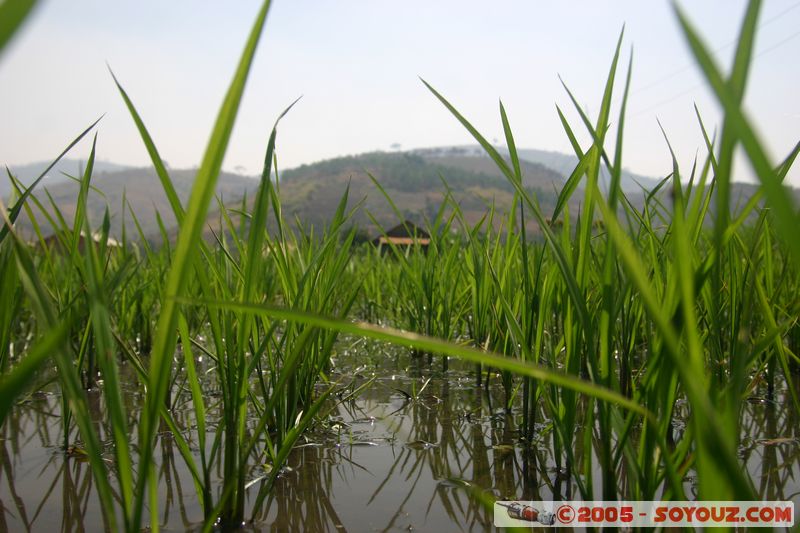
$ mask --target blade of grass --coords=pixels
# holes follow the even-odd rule
[[[431,337],[361,322],[355,323],[340,319],[331,318],[308,312],[265,305],[235,302],[200,301],[178,297],[180,303],[244,311],[329,329],[422,350],[455,357],[538,379],[576,391],[619,406],[645,416],[653,416],[647,410],[637,403],[613,391],[573,376],[556,372],[532,363],[525,362]]]
[[[160,410],[165,400],[170,379],[170,366],[177,339],[178,309],[175,297],[184,294],[196,254],[196,243],[200,236],[206,213],[212,198],[249,72],[271,3],[267,0],[262,3],[247,41],[239,63],[217,118],[191,194],[185,219],[180,231],[173,261],[167,278],[163,307],[159,316],[154,342],[149,373],[148,393],[145,401],[146,413],[141,429],[141,470],[149,473]],[[148,483],[148,475],[141,475],[137,483],[137,509],[142,507]],[[157,501],[151,501],[151,506],[157,507]],[[150,526],[157,528],[157,523]]]
[[[176,219],[179,227],[182,224],[184,216],[184,210],[172,183],[165,165],[156,147],[154,142],[138,112],[124,89],[109,66],[108,67],[109,71],[132,117],[150,157],[155,170],[165,192]]]
[[[102,457],[102,450],[89,413],[89,408],[74,365],[74,355],[68,348],[68,344],[61,343],[52,354],[58,367],[62,390],[69,412],[61,414],[65,417],[71,413],[78,427],[86,449],[104,517],[112,530],[116,530],[116,519],[113,502],[113,492],[110,485],[105,464]],[[20,279],[30,300],[31,305],[46,331],[57,330],[59,326],[55,313],[56,308],[51,299],[48,291],[42,283],[27,247],[14,232],[10,231],[11,238],[14,246]],[[0,216],[11,229],[11,224],[8,214],[0,201]]]
[[[9,371],[4,373],[0,377],[0,426],[4,422],[7,415],[14,405],[14,401],[24,391],[37,375],[42,365],[66,340],[71,326],[70,321],[66,320],[59,323],[55,328],[48,331],[32,346],[26,356]]]
[[[31,13],[38,3],[36,0],[6,0],[0,3],[0,52],[1,52]]]
[[[21,196],[11,208],[8,213],[8,219],[0,230],[0,243],[4,240],[8,233],[9,229],[15,221],[27,199],[34,189],[54,166],[85,136],[93,129],[102,118],[102,116],[93,123],[75,138],[49,166],[40,174],[38,178],[31,183],[26,189]]]
[[[725,80],[715,63],[710,52],[680,8],[675,6],[675,11],[681,27],[695,58],[713,91],[724,110],[726,123],[741,143],[762,184],[771,209],[773,210],[777,226],[795,261],[800,262],[800,240],[796,238],[796,229],[800,224],[795,207],[786,188],[782,184],[753,129],[741,108],[741,92],[743,88],[735,87]],[[755,18],[753,6],[757,7],[760,2],[752,1],[748,10],[748,17]],[[749,57],[749,51],[737,52],[737,60],[742,60]],[[749,35],[749,28],[755,21],[746,21],[744,34]],[[746,76],[740,73],[737,79],[740,83],[745,82]],[[738,73],[745,67],[737,67],[733,70]]]

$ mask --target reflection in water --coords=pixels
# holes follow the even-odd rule
[[[255,482],[248,492],[254,531],[325,531],[492,530],[492,513],[478,503],[457,479],[496,498],[543,500],[569,498],[576,493],[575,481],[556,468],[550,447],[549,426],[542,412],[532,448],[520,445],[520,405],[508,412],[504,407],[505,393],[498,378],[488,390],[477,386],[467,367],[453,364],[446,375],[434,374],[422,359],[406,356],[374,358],[368,370],[356,367],[372,359],[363,353],[337,363],[341,374],[375,381],[357,398],[331,404],[330,416],[307,434],[292,453],[271,494],[260,494],[261,483]],[[0,432],[0,531],[101,531],[106,529],[94,489],[92,475],[78,447],[64,454],[59,396],[51,391],[36,393],[16,407]],[[793,409],[783,408],[791,400],[787,391],[777,391],[774,400],[757,399],[747,402],[742,425],[741,457],[751,473],[760,496],[769,500],[797,500],[800,487],[800,423]],[[203,517],[194,483],[168,431],[163,431],[157,440],[161,523],[166,531],[198,530]],[[186,409],[185,392],[178,387],[173,393],[175,419],[191,443],[196,443],[194,415]],[[110,465],[113,460],[113,443],[103,421],[100,394],[89,393],[89,405]],[[126,398],[131,421],[138,416],[139,393],[131,390]],[[253,480],[264,474],[264,465],[254,465]],[[792,385],[800,392],[800,377]],[[690,477],[686,493],[693,494]]]
[[[415,379],[384,377],[354,402],[337,406],[335,436],[331,432],[308,435],[319,442],[298,449],[290,459],[290,471],[281,478],[271,498],[256,516],[256,523],[266,523],[271,530],[313,530],[317,531],[368,530],[382,531],[418,529],[453,528],[482,530],[491,528],[492,516],[449,478],[463,478],[478,487],[497,490],[501,494],[512,496],[519,493],[522,471],[514,446],[516,432],[504,410],[494,414],[489,407],[492,403],[482,389],[475,388],[468,374],[451,374],[450,380],[434,380],[417,397],[408,397],[397,390],[412,391]],[[421,385],[421,378],[415,381],[418,389]],[[498,389],[496,402],[503,393]]]

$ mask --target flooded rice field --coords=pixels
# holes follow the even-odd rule
[[[124,86],[111,74],[151,159],[153,181],[138,193],[101,191],[111,178],[94,165],[105,158],[95,139],[81,161],[72,191],[33,190],[100,123],[88,125],[38,177],[9,174],[11,196],[0,204],[0,532],[5,531],[158,531],[485,531],[493,529],[493,500],[719,501],[800,500],[800,247],[795,168],[800,143],[786,138],[778,160],[742,108],[755,48],[761,2],[751,0],[741,20],[730,74],[719,69],[701,34],[679,8],[675,20],[721,110],[711,123],[693,106],[702,147],[683,171],[668,139],[671,166],[657,171],[649,183],[625,186],[624,124],[634,61],[620,32],[593,117],[581,107],[587,87],[565,93],[576,109],[556,109],[571,149],[566,168],[545,170],[521,155],[504,105],[498,107],[505,145],[482,134],[434,84],[421,83],[486,154],[445,166],[453,151],[389,153],[361,160],[351,157],[321,162],[306,178],[280,170],[277,124],[294,104],[274,119],[258,180],[232,202],[224,183],[236,119],[271,2],[265,0],[257,13],[198,167],[183,172],[166,165]],[[33,1],[0,1],[0,49],[32,10]],[[739,147],[756,182],[740,188]],[[523,516],[523,507],[507,506],[508,516]],[[538,507],[523,517],[544,520]],[[147,208],[134,208],[135,197],[146,198]]]
[[[493,531],[491,508],[479,502],[481,493],[500,499],[580,499],[574,477],[556,466],[552,452],[551,426],[542,413],[534,441],[529,445],[521,440],[519,401],[512,399],[511,410],[506,410],[506,392],[499,377],[493,374],[487,386],[477,386],[473,367],[452,360],[447,371],[405,351],[362,341],[351,341],[350,349],[338,358],[331,379],[340,381],[340,390],[329,403],[329,412],[297,442],[271,493],[260,490],[270,466],[253,464],[247,502],[250,520],[244,529],[253,531]],[[0,531],[101,531],[106,529],[88,464],[79,445],[64,453],[58,389],[43,376],[42,386],[18,404],[4,426],[0,446]],[[784,405],[791,400],[785,388],[771,400],[755,395],[745,403],[739,452],[762,499],[800,501],[800,425]],[[169,431],[160,432],[156,448],[161,525],[165,531],[201,531],[203,516],[191,477]],[[173,415],[191,443],[197,442],[194,417],[183,383],[175,382],[172,395]],[[90,408],[103,442],[107,461],[113,472],[113,439],[102,425],[103,409],[98,391],[90,394]],[[136,418],[140,392],[130,389],[126,395],[132,425]],[[215,414],[210,408],[208,418],[209,441],[213,440]],[[686,478],[686,495],[696,497],[691,473]],[[214,384],[206,381],[204,392],[212,399],[215,395]],[[349,393],[363,385],[358,395]],[[586,454],[576,449],[576,458]],[[675,432],[684,430],[678,422]]]

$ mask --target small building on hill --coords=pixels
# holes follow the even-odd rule
[[[405,221],[390,229],[372,240],[372,244],[380,248],[388,247],[392,245],[402,248],[408,248],[416,244],[426,251],[430,243],[430,235],[424,230],[409,221]]]

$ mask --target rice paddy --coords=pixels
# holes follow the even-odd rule
[[[499,105],[506,150],[499,152],[435,86],[423,82],[442,105],[442,118],[457,121],[469,132],[517,191],[508,212],[488,208],[485,219],[471,226],[449,196],[425,227],[426,242],[356,244],[347,190],[327,227],[310,230],[294,224],[282,211],[276,151],[277,121],[266,144],[263,171],[255,197],[234,208],[213,200],[214,189],[269,6],[260,9],[217,118],[189,200],[183,206],[132,96],[117,83],[179,224],[178,240],[151,245],[142,234],[109,237],[109,216],[93,228],[85,212],[96,152],[92,146],[71,221],[42,191],[16,183],[0,234],[0,420],[2,424],[0,528],[7,530],[235,530],[490,529],[493,499],[716,500],[797,499],[800,468],[800,358],[800,242],[794,236],[800,217],[784,180],[795,160],[800,144],[779,162],[771,161],[742,108],[760,2],[749,2],[730,75],[722,74],[688,19],[675,10],[689,45],[726,115],[716,137],[696,113],[708,149],[689,170],[674,163],[657,188],[633,199],[620,190],[625,116],[632,63],[622,68],[622,39],[613,53],[598,115],[570,124],[558,110],[579,161],[550,213],[524,185],[510,115]],[[759,178],[759,192],[746,205],[732,205],[732,161],[740,147]],[[218,209],[221,229],[209,242],[201,237],[211,208]],[[23,210],[34,223],[35,238],[29,243],[13,224]],[[37,219],[58,229],[55,242],[38,231]],[[11,21],[24,19],[25,2],[5,2],[0,9],[21,8]],[[594,141],[586,147],[577,142],[579,127]],[[0,47],[15,28],[0,26]],[[94,123],[67,147],[92,134]],[[530,219],[541,231],[528,233]]]

